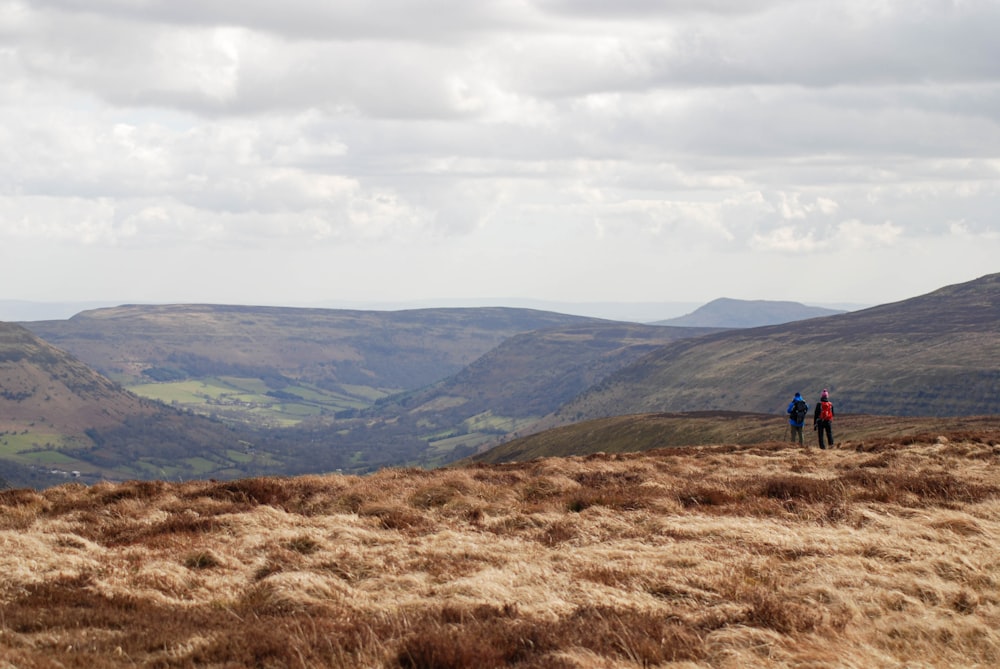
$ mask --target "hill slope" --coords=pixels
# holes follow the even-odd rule
[[[700,336],[717,330],[707,328],[676,328],[617,323],[601,323],[552,328],[519,335],[512,337],[459,372],[431,388],[409,394],[406,403],[412,407],[439,401],[443,397],[468,398],[474,412],[492,410],[502,415],[525,416],[544,415],[613,372],[670,342]]]
[[[850,313],[775,326],[729,331],[670,344],[620,371],[559,410],[561,421],[632,413],[736,410],[782,414],[794,391],[801,391],[812,406],[821,388],[830,388],[838,413],[873,413],[907,416],[956,416],[1000,413],[1000,273],[903,301]]]
[[[279,453],[247,452],[245,435],[218,422],[176,410],[136,396],[97,373],[67,353],[47,343],[16,324],[0,323],[0,485],[43,487],[63,482],[71,475],[88,484],[104,479],[234,477],[282,470],[286,462],[304,457],[284,446]]]
[[[150,405],[122,389],[68,354],[43,341],[23,327],[14,324],[0,323],[0,428],[11,430],[23,429],[29,422],[65,434],[81,434],[87,427],[106,427],[120,423],[125,416],[152,413]]]
[[[370,438],[384,425],[395,434],[405,430],[427,439],[428,453],[415,462],[425,465],[450,461],[485,443],[494,442],[504,434],[515,433],[548,414],[604,377],[668,342],[713,331],[709,329],[659,327],[647,325],[603,322],[550,328],[513,336],[456,374],[425,388],[379,400],[372,409],[362,412]]]
[[[85,432],[90,428],[112,428],[131,416],[148,416],[156,412],[148,403],[123,390],[64,352],[46,343],[25,329],[14,324],[0,322],[0,480],[11,484],[44,486],[59,482],[59,475],[52,475],[53,468],[68,473],[82,464],[65,456],[59,449],[73,449],[92,445]]]
[[[19,669],[62,667],[298,667],[334,669],[442,667],[595,669],[653,667],[991,667],[1000,655],[1000,606],[996,587],[1000,547],[1000,461],[996,432],[965,432],[903,445],[888,439],[861,449],[805,452],[776,442],[744,447],[728,445],[432,471],[386,470],[365,477],[337,476],[185,483],[139,482],[0,492],[0,658]]]
[[[719,298],[708,303],[688,314],[679,317],[656,322],[655,324],[688,327],[744,328],[778,324],[844,313],[840,310],[807,306],[797,302],[760,300],[739,300],[728,298]]]

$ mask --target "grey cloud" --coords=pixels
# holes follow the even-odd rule
[[[75,11],[50,15],[17,48],[28,71],[92,91],[115,104],[172,107],[209,115],[256,114],[305,106],[382,118],[448,118],[489,114],[498,102],[483,91],[491,89],[510,96],[553,100],[605,93],[771,86],[815,87],[904,85],[913,86],[996,81],[1000,72],[1000,40],[993,39],[990,27],[1000,24],[1000,7],[985,3],[954,5],[900,5],[894,13],[879,13],[863,3],[786,3],[761,14],[762,5],[750,4],[757,13],[725,13],[734,6],[722,2],[709,7],[720,14],[710,22],[687,16],[632,21],[560,33],[512,30],[496,2],[476,11],[458,9],[469,4],[442,4],[440,14],[459,24],[483,28],[475,43],[463,45],[435,40],[431,20],[394,5],[315,4],[300,10],[257,1],[239,9],[227,3],[151,2],[136,6],[113,3],[97,4],[67,0],[44,0],[39,6]],[[269,11],[312,24],[321,38],[282,39],[270,28]],[[397,15],[422,37],[414,42],[385,42]],[[386,29],[378,40],[361,27],[323,32],[322,26],[343,19],[349,24],[367,21]],[[670,3],[636,3],[620,11],[684,9]],[[150,20],[162,13],[175,23],[157,25]],[[150,21],[141,33],[134,21]]]
[[[256,31],[289,37],[326,40],[413,40],[423,42],[462,40],[499,29],[525,29],[533,23],[532,12],[501,0],[484,0],[473,2],[458,0],[424,0],[417,2],[406,0],[338,0],[334,2],[318,2],[314,0],[211,0],[144,0],[140,2],[121,2],[114,0],[33,0],[33,6],[79,15],[102,16],[152,24],[163,23],[178,25],[210,27],[245,27]]]
[[[738,14],[757,13],[766,11],[769,7],[787,2],[787,0],[758,0],[751,2],[744,0],[618,0],[614,3],[603,0],[535,0],[535,4],[545,11],[562,16],[604,19],[615,18],[629,18],[668,17],[687,14]]]
[[[48,18],[36,30],[15,40],[17,57],[26,73],[89,91],[116,105],[176,108],[210,116],[247,114],[313,107],[334,112],[405,118],[450,117],[471,113],[462,76],[462,60],[456,52],[433,45],[403,42],[392,45],[370,41],[281,41],[272,36],[229,28],[210,29],[198,26],[180,29],[154,25],[139,33],[130,23],[86,14],[69,16],[60,14]]]
[[[710,21],[688,16],[660,17],[655,21],[596,24],[589,32],[525,41],[523,58],[512,61],[515,69],[512,80],[521,81],[532,93],[545,96],[577,96],[597,92],[632,91],[663,87],[718,87],[780,85],[815,87],[899,84],[916,85],[996,80],[1000,75],[1000,41],[992,36],[1000,20],[1000,7],[994,3],[901,3],[884,13],[867,3],[795,2],[776,6],[772,12],[715,17]]]
[[[832,86],[846,84],[932,84],[939,81],[950,82],[995,80],[1000,73],[1000,42],[994,39],[992,27],[1000,23],[1000,7],[994,3],[943,3],[935,1],[895,4],[890,12],[866,3],[819,5],[827,9],[810,13],[808,4],[799,5],[775,25],[769,26],[765,17],[757,17],[743,30],[732,34],[731,51],[740,57],[747,72],[766,82],[769,75],[777,82],[814,86]],[[781,39],[768,39],[775,31]]]

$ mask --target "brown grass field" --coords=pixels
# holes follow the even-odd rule
[[[826,452],[778,443],[707,446],[434,470],[388,469],[366,477],[330,476],[187,483],[139,482],[0,491],[0,668],[245,667],[555,668],[654,667],[1000,667],[1000,430],[978,430],[848,442]]]

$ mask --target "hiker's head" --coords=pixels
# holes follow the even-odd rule
[[[800,392],[796,392],[794,396],[795,399],[799,399],[801,398],[801,394]]]
[[[822,393],[821,394],[821,399],[828,399],[829,395],[829,393],[827,389],[823,389]]]

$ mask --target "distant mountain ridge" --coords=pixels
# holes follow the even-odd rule
[[[525,309],[502,308],[456,309],[447,308],[387,312],[274,307],[191,304],[187,305],[128,305],[82,312],[67,320],[30,322],[21,324],[47,341],[65,349],[107,376],[135,381],[152,369],[161,368],[194,378],[209,373],[270,372],[275,376],[285,376],[327,386],[358,384],[407,390],[429,384],[457,371],[513,334],[549,327],[600,320]]]
[[[128,305],[83,312],[67,320],[23,323],[34,333],[69,352],[103,374],[142,395],[194,411],[263,426],[286,426],[366,407],[387,394],[421,388],[457,372],[511,336],[544,328],[607,321],[542,311],[498,307],[422,309],[392,312],[196,304],[192,305]]]
[[[830,388],[838,411],[909,416],[949,416],[999,414],[1000,406],[1000,273],[906,300],[854,312],[778,325],[723,332],[671,343],[614,374],[560,409],[559,416],[563,422],[631,413],[735,410],[780,414],[795,391],[802,391],[811,406],[822,388]]]
[[[740,300],[722,297],[712,301],[690,313],[679,317],[658,321],[653,324],[690,327],[745,328],[765,326],[845,313],[843,310],[807,306],[797,302],[760,300]]]

